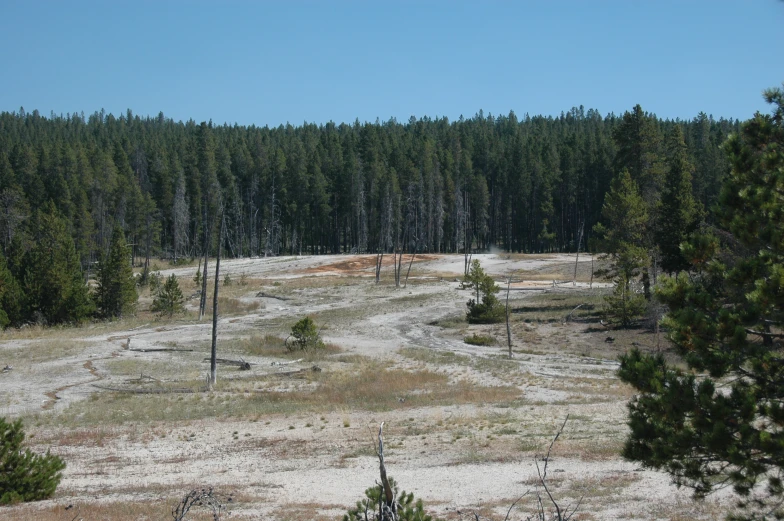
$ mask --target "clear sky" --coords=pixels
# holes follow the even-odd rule
[[[138,115],[157,115],[160,111],[173,119],[264,125],[362,121],[448,116],[451,120],[478,112],[557,115],[578,105],[619,114],[637,104],[663,118],[692,118],[700,111],[719,116],[746,119],[758,110],[768,111],[760,92],[784,82],[784,2],[776,0],[524,1],[293,1],[104,1],[98,2],[1,0],[0,5],[0,110],[37,109],[44,115],[83,111],[88,115],[102,108],[118,116],[129,108]]]

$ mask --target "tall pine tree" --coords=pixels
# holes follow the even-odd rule
[[[115,227],[112,235],[110,248],[108,254],[103,255],[99,262],[97,277],[99,283],[96,293],[96,301],[102,315],[107,318],[115,318],[132,313],[135,309],[138,298],[135,281],[131,265],[131,253],[126,243],[124,233],[120,227]]]
[[[649,356],[635,350],[621,359],[620,377],[640,393],[629,403],[629,435],[624,448],[624,457],[670,474],[676,484],[692,487],[699,498],[722,486],[732,485],[741,505],[748,508],[746,519],[784,519],[784,372],[782,345],[784,338],[784,124],[784,89],[767,91],[766,99],[775,106],[773,115],[756,114],[726,146],[733,172],[723,188],[721,198],[724,247],[720,252],[718,239],[698,235],[684,250],[692,264],[692,273],[666,279],[657,295],[670,308],[665,323],[677,351],[686,361],[689,371],[669,366],[661,355]]]
[[[25,297],[26,317],[49,324],[82,321],[90,315],[94,308],[81,270],[81,266],[72,237],[67,233],[65,221],[51,202],[36,216],[32,232],[32,247],[24,256],[23,290]]]
[[[656,242],[661,256],[661,267],[665,272],[670,273],[688,269],[689,263],[679,248],[698,227],[701,215],[699,205],[692,193],[692,173],[694,168],[690,162],[680,125],[675,125],[667,138],[667,163],[669,168],[666,175],[658,210],[659,215],[655,235]]]

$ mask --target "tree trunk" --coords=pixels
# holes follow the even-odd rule
[[[205,206],[204,215],[204,241],[203,250],[204,258],[202,284],[202,291],[200,301],[199,316],[199,320],[203,319],[205,313],[207,294],[206,296],[207,284],[207,264],[209,244],[209,227],[207,223],[206,207]]]
[[[404,288],[407,287],[407,280],[408,280],[411,269],[412,264],[416,254],[416,251],[412,253],[412,254],[408,268],[406,277],[404,283]]]
[[[218,305],[219,283],[220,279],[219,274],[221,253],[224,228],[224,216],[222,210],[218,245],[216,259],[216,265],[213,300],[213,314],[212,335],[211,350],[210,373],[210,387],[216,384],[217,378],[217,336],[218,314]]]
[[[509,302],[509,298],[511,279],[511,274],[507,279],[506,309],[506,325],[508,348],[508,355],[511,360],[512,357],[512,349],[511,332],[510,325]]]

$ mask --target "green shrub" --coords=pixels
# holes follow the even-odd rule
[[[464,338],[464,342],[468,344],[482,346],[496,345],[496,341],[494,337],[482,335],[478,335],[475,333],[471,335]]]
[[[53,495],[62,477],[61,472],[65,467],[65,462],[58,456],[49,454],[41,455],[36,454],[27,449],[21,449],[24,438],[21,419],[11,424],[0,416],[0,505],[46,499]]]
[[[233,282],[231,278],[229,273],[227,272],[224,277],[223,284],[225,286],[230,286],[232,283]]]
[[[159,291],[163,278],[159,271],[155,271],[150,273],[148,277],[149,286],[152,293]]]
[[[357,521],[374,520],[379,521],[386,518],[379,512],[380,508],[379,505],[383,492],[382,484],[378,484],[365,490],[365,498],[357,502],[356,507],[351,509],[343,516],[343,521]],[[413,493],[405,493],[405,491],[399,494],[397,485],[393,478],[389,477],[389,481],[394,491],[395,501],[397,504],[398,521],[439,521],[424,512],[423,503],[421,499],[414,500]]]
[[[628,327],[635,323],[645,312],[647,302],[642,294],[635,291],[634,286],[630,280],[621,274],[616,278],[613,292],[605,297],[605,305],[604,314],[608,321],[619,327]]]
[[[184,297],[178,283],[176,276],[172,274],[161,287],[158,282],[159,289],[153,301],[151,311],[159,314],[171,317],[176,313],[180,313],[184,311]]]
[[[290,340],[286,342],[287,347],[290,351],[314,349],[323,349],[325,345],[321,338],[318,330],[313,320],[309,317],[305,317],[299,321],[292,327]]]

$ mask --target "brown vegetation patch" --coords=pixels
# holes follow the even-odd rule
[[[333,263],[305,269],[301,273],[337,273],[344,275],[358,274],[357,272],[365,271],[376,266],[376,255],[366,255],[362,256],[355,256],[349,259],[343,260]],[[429,254],[422,254],[415,257],[414,263],[434,261],[442,257],[441,256]],[[394,262],[392,254],[385,254],[381,264],[386,267],[392,267]],[[406,254],[403,259],[410,262],[410,254]]]

